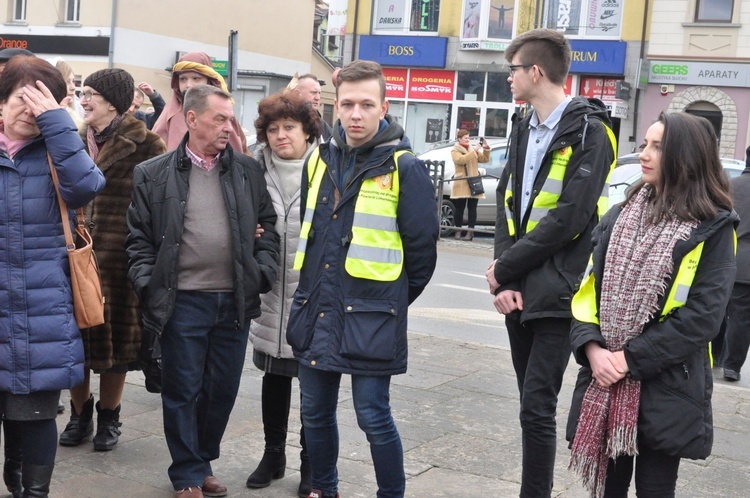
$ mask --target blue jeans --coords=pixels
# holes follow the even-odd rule
[[[403,450],[400,437],[392,417],[389,401],[390,376],[351,375],[354,406],[359,427],[364,431],[369,442],[378,486],[377,498],[403,497],[405,490],[405,477],[403,465]],[[339,447],[339,438],[336,414],[341,373],[318,370],[299,364],[299,378],[302,397],[302,415],[306,440],[312,471],[312,488],[321,490],[325,495],[335,496],[338,490],[337,462]]]
[[[550,318],[531,320],[522,324],[509,316],[506,321],[513,362],[520,394],[520,423],[522,431],[522,481],[520,494],[522,498],[551,496],[557,443],[555,418],[558,394],[561,388],[563,375],[571,354],[569,335],[571,320],[563,318]]]
[[[162,355],[162,399],[165,436],[172,460],[168,473],[175,490],[202,485],[205,477],[212,474],[211,462],[219,457],[221,440],[237,395],[247,346],[249,327],[240,328],[233,293],[218,293],[194,291],[178,291],[172,316],[166,326],[161,339]]]

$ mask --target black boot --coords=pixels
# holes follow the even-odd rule
[[[91,436],[93,432],[93,421],[94,399],[92,394],[83,406],[82,412],[78,414],[72,401],[70,402],[71,406],[71,413],[70,420],[59,439],[59,444],[63,446],[77,446],[86,438]]]
[[[119,422],[120,404],[113,410],[99,408],[101,402],[97,402],[96,406],[97,414],[97,432],[93,440],[95,451],[111,451],[118,442],[121,432],[119,428],[122,424]]]
[[[22,477],[23,489],[23,498],[47,498],[49,492],[51,477],[54,469],[54,465],[35,465],[25,464],[23,467]]]
[[[13,498],[22,498],[23,491],[22,480],[22,461],[13,459],[6,456],[3,469],[3,479],[8,491],[11,493]]]
[[[266,448],[263,456],[257,468],[247,479],[246,484],[248,488],[264,488],[269,486],[273,479],[280,479],[284,477],[286,466],[286,460],[284,448]]]
[[[312,490],[311,479],[311,468],[308,455],[304,451],[300,453],[301,460],[300,471],[300,482],[298,490],[298,496],[301,498],[307,498]]]

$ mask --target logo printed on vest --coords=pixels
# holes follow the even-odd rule
[[[390,189],[393,181],[392,173],[388,173],[374,178],[372,179],[377,186],[382,189]]]

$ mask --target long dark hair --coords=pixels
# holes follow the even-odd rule
[[[729,182],[720,159],[716,134],[710,122],[704,118],[682,112],[666,113],[662,112],[657,121],[663,124],[664,129],[661,141],[661,162],[659,187],[651,201],[653,222],[666,218],[676,217],[685,221],[693,219],[700,221],[713,218],[719,208],[732,210],[732,202],[729,190]],[[628,201],[643,187],[644,183],[641,179],[628,194]]]

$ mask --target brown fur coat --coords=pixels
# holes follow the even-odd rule
[[[127,233],[126,213],[131,200],[133,171],[136,165],[151,158],[166,152],[166,146],[159,136],[148,130],[143,122],[127,114],[113,134],[100,150],[96,163],[103,173],[107,183],[104,191],[86,207],[86,217],[100,269],[102,288],[105,299],[105,324],[89,329],[82,330],[86,366],[96,370],[108,369],[113,366],[132,363],[137,360],[141,337],[138,308],[138,300],[127,277],[128,259],[124,246]],[[87,144],[85,128],[82,133],[82,140]]]

